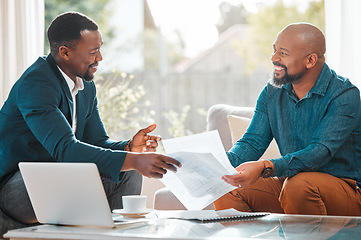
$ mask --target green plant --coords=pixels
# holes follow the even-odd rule
[[[189,129],[187,129],[185,123],[189,115],[190,109],[191,111],[191,106],[189,105],[185,105],[180,113],[177,112],[173,110],[163,113],[163,114],[167,120],[168,120],[171,125],[168,129],[169,134],[173,137],[180,137],[193,134],[193,132]],[[204,109],[198,109],[197,112],[200,116],[205,118],[205,117],[207,113]]]
[[[150,110],[151,102],[146,100],[142,101],[142,99],[145,94],[145,90],[142,84],[134,84],[134,75],[123,72],[113,72],[110,74],[105,74],[97,75],[98,80],[96,84],[99,109],[100,115],[110,137],[118,139],[124,139],[129,138],[135,134],[138,130],[147,126],[150,124],[154,123],[154,119],[155,111]]]
[[[191,107],[190,105],[185,105],[180,113],[176,112],[172,110],[169,111],[164,113],[165,118],[169,121],[171,125],[172,126],[168,128],[169,134],[173,137],[179,137],[189,135],[193,133],[188,129],[186,129],[185,124],[185,120],[187,119],[189,111],[190,111]]]

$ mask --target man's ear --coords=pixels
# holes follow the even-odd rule
[[[316,53],[311,53],[311,54],[307,56],[306,68],[312,68],[317,63],[318,59],[318,57]]]
[[[69,49],[65,46],[60,46],[59,49],[59,56],[65,59],[66,60],[70,59],[69,58]]]

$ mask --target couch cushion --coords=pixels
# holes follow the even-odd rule
[[[165,187],[164,188],[157,190],[155,194],[153,208],[157,210],[187,210],[186,208],[180,201],[171,191],[169,188]],[[204,208],[204,210],[214,210],[215,208],[213,203]]]
[[[249,118],[241,117],[233,115],[228,115],[230,116],[227,116],[232,140],[232,144],[233,144],[243,136],[243,135],[246,131],[251,121],[251,119]],[[264,154],[261,158],[264,159],[271,159],[278,158],[281,156],[279,152],[278,147],[275,141],[273,139],[268,148]]]
[[[252,118],[254,112],[254,108],[250,107],[245,107],[233,106],[225,104],[216,104],[209,108],[207,116],[207,131],[218,130],[223,145],[226,151],[227,151],[233,146],[229,127],[227,117],[229,115],[234,115],[243,117]]]

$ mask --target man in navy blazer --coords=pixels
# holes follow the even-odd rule
[[[41,57],[27,69],[13,87],[7,100],[0,111],[0,207],[2,211],[18,221],[25,223],[35,223],[36,219],[18,168],[18,162],[94,162],[98,167],[111,208],[122,208],[121,195],[140,194],[141,186],[141,174],[148,177],[160,178],[169,170],[176,171],[176,166],[180,166],[179,162],[165,155],[153,153],[158,145],[159,137],[147,135],[156,128],[155,124],[141,130],[130,140],[117,142],[109,139],[99,115],[97,103],[95,84],[92,80],[97,69],[98,63],[103,59],[100,50],[103,43],[101,34],[96,23],[84,15],[76,12],[69,12],[60,15],[53,20],[48,30],[48,38],[50,43],[51,53],[46,57]]]

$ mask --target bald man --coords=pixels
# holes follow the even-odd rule
[[[233,208],[248,212],[266,211],[275,213],[361,216],[361,155],[360,92],[349,80],[338,75],[325,64],[325,39],[323,33],[316,27],[307,23],[297,23],[286,26],[278,35],[273,45],[273,53],[271,59],[274,66],[274,76],[260,94],[251,123],[244,136],[227,153],[229,160],[239,173],[235,175],[224,175],[223,180],[239,188],[226,194],[215,202],[216,209]],[[282,157],[275,159],[259,159],[267,148],[273,137],[276,141]]]

